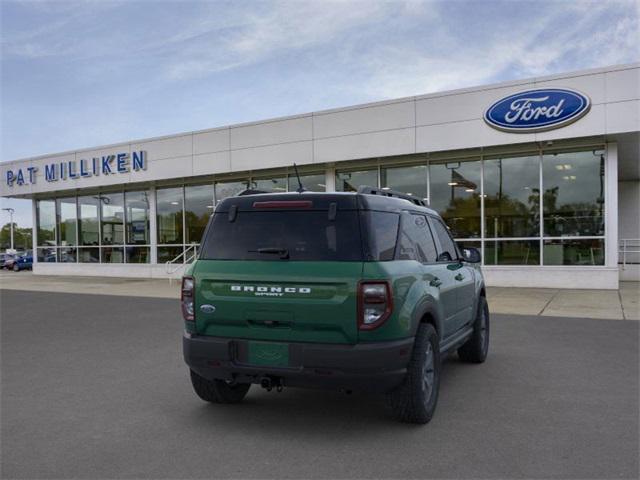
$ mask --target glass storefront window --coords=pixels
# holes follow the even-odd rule
[[[101,247],[101,263],[123,263],[124,259],[124,249],[121,247]]]
[[[427,165],[416,165],[412,166],[391,168],[383,168],[381,171],[381,186],[412,195],[418,198],[423,199],[428,196],[427,185],[428,181],[427,174]]]
[[[157,259],[158,263],[163,263],[174,260],[178,256],[183,253],[183,246],[173,246],[171,247],[159,246],[157,250]],[[178,264],[180,263],[180,259],[177,263]]]
[[[83,247],[85,248],[78,248],[78,261],[81,263],[99,263],[100,259],[99,248],[95,247],[89,248]]]
[[[336,172],[336,191],[351,192],[357,191],[360,186],[368,186],[376,188],[378,187],[378,170],[377,169],[363,170],[359,171],[341,172]]]
[[[326,179],[324,172],[323,173],[315,174],[300,175],[300,179],[306,191],[315,192],[326,192],[326,187],[325,183]],[[293,174],[289,174],[288,181],[288,191],[293,192],[297,191],[299,187],[298,178]]]
[[[214,195],[213,185],[185,186],[185,211],[186,233],[185,243],[190,244],[199,244],[209,219],[213,211],[213,193]]]
[[[545,237],[564,236],[597,236],[604,235],[604,172],[605,166],[604,155],[590,151],[551,154],[547,153],[543,155],[543,201],[544,233]]]
[[[237,182],[219,182],[215,183],[215,196],[216,204],[222,200],[228,197],[233,196],[249,188],[249,181],[239,181]]]
[[[126,248],[125,246],[126,263],[150,263],[150,247],[137,247],[127,246]]]
[[[157,235],[159,244],[182,244],[183,240],[183,190],[181,186],[176,188],[169,188],[159,189],[156,191],[157,203]]]
[[[484,265],[539,265],[540,261],[540,240],[486,240],[485,245]]]
[[[259,179],[252,179],[252,189],[269,192],[279,193],[283,193],[287,191],[287,181],[285,177],[275,177],[277,178]]]
[[[56,243],[56,205],[54,200],[39,200],[37,203],[37,244],[43,246],[54,246]]]
[[[543,265],[604,265],[604,239],[559,239],[557,240],[545,240],[543,250]]]
[[[60,198],[56,200],[58,217],[57,220],[57,226],[59,234],[58,243],[61,246],[72,246],[76,245],[77,221],[77,212],[76,197],[70,197],[68,198]]]
[[[475,161],[453,162],[430,165],[430,207],[438,212],[443,218],[451,230],[454,238],[479,238],[481,234],[480,207],[481,203],[480,190],[480,160]]]
[[[148,245],[150,242],[150,235],[149,231],[150,227],[149,198],[149,193],[146,191],[129,191],[125,193],[126,244]]]
[[[37,262],[44,263],[52,263],[57,262],[57,253],[56,248],[52,247],[45,247],[43,248],[38,248],[36,253],[37,257]]]
[[[99,197],[95,196],[84,196],[82,197],[78,197],[78,219],[79,241],[80,245],[88,246],[99,245],[99,222],[98,217]]]
[[[67,263],[75,263],[77,260],[77,249],[68,247],[61,247],[57,249],[58,257],[58,262]]]
[[[124,193],[113,193],[111,194],[104,194],[100,195],[101,213],[101,221],[102,245],[122,245],[124,242]]]
[[[540,235],[540,176],[539,155],[522,157],[486,159],[484,163],[485,236],[489,238],[512,237],[536,237]]]

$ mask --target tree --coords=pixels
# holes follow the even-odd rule
[[[30,250],[32,247],[32,228],[20,228],[14,221],[14,248],[18,250]],[[11,223],[6,223],[0,230],[0,248],[3,250],[10,248],[11,241],[10,240]]]

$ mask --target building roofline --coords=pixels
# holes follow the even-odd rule
[[[124,141],[57,152],[22,158],[0,161],[0,164],[26,162],[52,157],[62,156],[96,150],[100,150],[140,143],[144,143],[172,138],[177,138],[192,135],[278,122],[295,119],[326,115],[335,113],[420,100],[424,99],[444,97],[476,92],[489,91],[502,88],[578,77],[610,72],[640,68],[640,62],[614,65],[536,77],[531,77],[483,85],[398,98],[371,102],[304,113],[240,123],[204,129]]]

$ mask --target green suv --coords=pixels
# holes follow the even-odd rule
[[[459,249],[440,217],[420,200],[392,191],[361,187],[357,193],[290,193],[264,194],[248,191],[220,202],[205,231],[199,256],[182,280],[182,310],[185,322],[183,349],[195,392],[203,400],[216,403],[240,403],[252,384],[280,391],[284,386],[332,388],[348,392],[355,390],[385,393],[394,415],[403,422],[426,423],[431,419],[437,403],[442,357],[455,349],[462,361],[482,363],[488,352],[489,316],[478,250],[470,248]]]

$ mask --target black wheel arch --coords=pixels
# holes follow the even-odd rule
[[[443,323],[439,312],[434,303],[429,302],[418,307],[414,313],[412,328],[412,335],[416,335],[419,325],[423,323],[431,324],[440,338],[442,338],[443,328]]]

